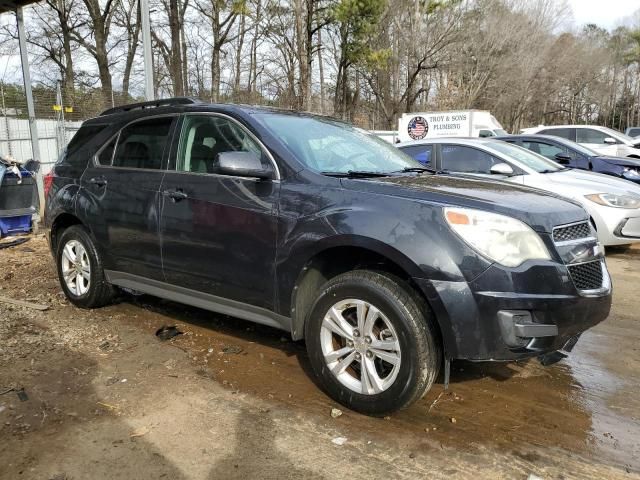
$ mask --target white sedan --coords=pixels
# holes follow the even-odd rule
[[[587,171],[570,169],[523,148],[497,140],[487,139],[440,138],[401,143],[396,146],[425,165],[438,171],[476,175],[530,186],[572,199],[580,203],[590,215],[600,241],[604,246],[625,245],[640,241],[640,186],[626,180]]]
[[[610,156],[640,158],[640,138],[633,138],[618,131],[605,127],[593,125],[570,125],[548,126],[541,125],[537,127],[527,128],[520,131],[524,134],[540,134],[551,135],[571,140],[606,156]]]

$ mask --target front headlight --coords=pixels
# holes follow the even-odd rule
[[[629,209],[640,208],[640,197],[638,197],[627,195],[619,195],[607,193],[586,195],[585,198],[600,205],[618,208],[624,208]]]
[[[509,267],[516,267],[528,260],[538,259],[543,260],[549,260],[550,256],[548,251],[539,235],[523,222],[507,216],[478,210],[461,208],[447,207],[444,211],[446,221],[456,234],[479,253],[500,264]]]

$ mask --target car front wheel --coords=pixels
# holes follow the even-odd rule
[[[441,359],[440,345],[429,307],[409,286],[396,277],[384,273],[362,270],[356,270],[335,277],[323,286],[313,306],[305,328],[306,344],[313,370],[330,396],[351,409],[367,414],[382,415],[406,407],[424,395],[432,385],[438,373]]]

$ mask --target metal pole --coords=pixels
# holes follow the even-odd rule
[[[26,40],[22,7],[16,7],[16,14],[19,44],[24,85],[28,111],[32,150],[32,156],[34,160],[41,161],[38,132],[36,123],[34,102],[32,93],[30,76],[29,63],[26,45]],[[43,170],[41,167],[36,176],[36,181],[39,199],[40,218],[44,209],[44,199],[43,178],[42,179]]]
[[[144,65],[145,91],[145,96],[147,101],[151,101],[155,99],[154,90],[153,70],[151,46],[150,17],[149,19],[149,5],[148,0],[139,0],[138,8],[140,8],[142,27],[143,53]]]
[[[60,155],[66,143],[64,137],[64,107],[62,98],[61,87],[61,82],[57,80],[56,85],[56,104],[60,107],[60,111],[56,113],[56,128],[57,132],[56,139],[57,154]]]

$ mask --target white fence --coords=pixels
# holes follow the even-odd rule
[[[42,169],[43,174],[47,174],[63,149],[79,128],[82,122],[73,122],[65,121],[64,123],[51,119],[36,119],[38,132]],[[32,153],[29,123],[28,119],[19,119],[7,116],[0,116],[0,154],[9,154],[21,162],[32,158]]]

